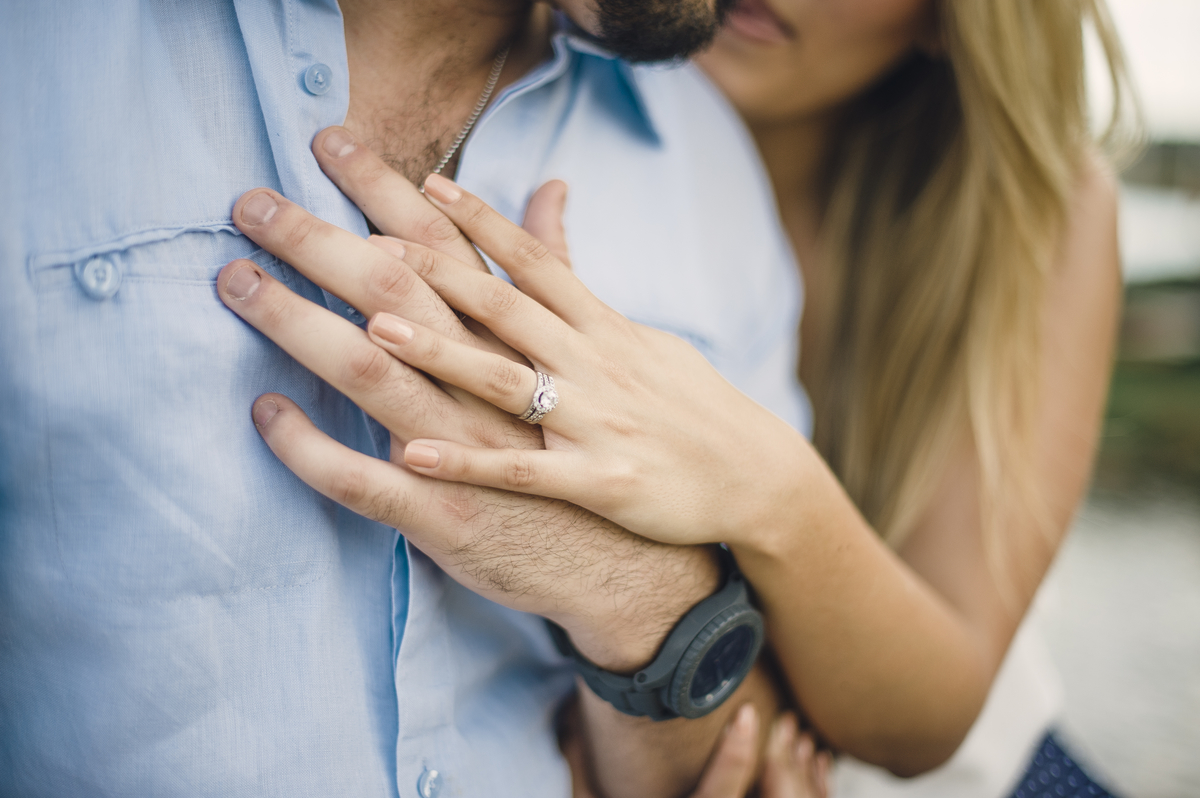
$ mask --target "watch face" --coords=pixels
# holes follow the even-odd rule
[[[698,708],[721,702],[729,691],[737,687],[745,673],[747,661],[753,656],[757,637],[750,626],[740,625],[724,634],[707,652],[694,673],[689,692],[690,701]]]

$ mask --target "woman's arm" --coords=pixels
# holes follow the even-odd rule
[[[799,702],[823,734],[841,749],[900,774],[920,774],[951,756],[978,714],[1009,642],[1055,552],[1083,490],[1092,460],[1108,375],[1120,295],[1113,179],[1096,164],[1085,175],[1075,197],[1061,254],[1050,282],[1044,316],[1036,478],[1054,509],[1054,539],[1046,540],[1032,517],[1013,516],[1003,531],[1012,544],[1015,598],[1007,602],[986,561],[978,512],[979,487],[970,440],[964,436],[919,527],[898,554],[887,548],[860,515],[809,443],[720,379],[695,351],[667,335],[632,324],[599,303],[549,252],[470,196],[442,179],[427,184],[428,195],[538,303],[496,280],[458,267],[441,255],[411,248],[407,260],[454,307],[483,322],[557,380],[563,404],[543,421],[548,452],[526,452],[472,448],[442,441],[411,441],[405,461],[430,476],[569,499],[648,537],[675,543],[727,542],[756,589],[770,626],[770,638]],[[464,350],[417,326],[406,342],[383,336],[383,319],[372,321],[372,336],[396,357],[519,414],[529,402],[535,380],[530,368]]]
[[[949,758],[971,726],[1021,620],[1060,545],[1088,482],[1105,402],[1121,296],[1115,178],[1097,158],[1082,175],[1071,206],[1061,250],[1048,281],[1042,328],[1034,479],[1051,512],[1050,537],[1029,507],[1015,508],[1002,532],[1012,558],[1002,586],[989,562],[980,521],[980,480],[969,435],[960,439],[920,522],[895,556],[878,548],[876,538],[832,482],[828,469],[814,463],[805,483],[814,488],[793,522],[807,534],[771,534],[769,544],[738,548],[739,562],[770,610],[772,642],[795,690],[822,730],[857,756],[903,774],[919,773]],[[805,612],[789,584],[811,582],[810,595],[825,595],[818,612]],[[840,690],[824,679],[830,673],[842,673]],[[815,640],[840,640],[836,648],[812,644]]]

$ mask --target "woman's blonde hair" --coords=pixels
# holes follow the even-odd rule
[[[833,274],[831,296],[809,297],[836,307],[830,346],[818,357],[814,396],[817,445],[865,516],[893,546],[899,546],[918,520],[955,441],[968,429],[973,438],[982,484],[982,520],[988,557],[1003,584],[1007,551],[999,532],[1012,501],[1041,517],[1031,464],[1042,302],[1047,273],[1064,225],[1068,201],[1091,148],[1084,70],[1084,27],[1090,20],[1107,57],[1115,100],[1106,138],[1113,142],[1122,129],[1118,122],[1130,96],[1121,51],[1103,0],[942,0],[936,8],[940,46],[938,54],[915,53],[848,106],[838,124],[824,172],[821,238]]]

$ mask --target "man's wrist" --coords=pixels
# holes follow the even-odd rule
[[[711,547],[668,547],[663,556],[653,567],[643,563],[636,576],[631,573],[627,589],[615,603],[612,595],[607,596],[606,606],[593,613],[555,620],[566,630],[578,652],[600,668],[619,674],[632,674],[652,662],[672,629],[691,608],[718,590],[721,578],[721,565]]]

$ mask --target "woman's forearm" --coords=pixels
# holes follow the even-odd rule
[[[805,486],[794,507],[775,529],[762,529],[750,542],[732,545],[741,568],[754,587],[768,624],[769,638],[792,690],[812,722],[835,746],[856,757],[903,775],[914,775],[940,764],[954,752],[978,714],[998,665],[998,656],[962,615],[890,550],[864,521],[827,468],[813,452],[796,484]]]

